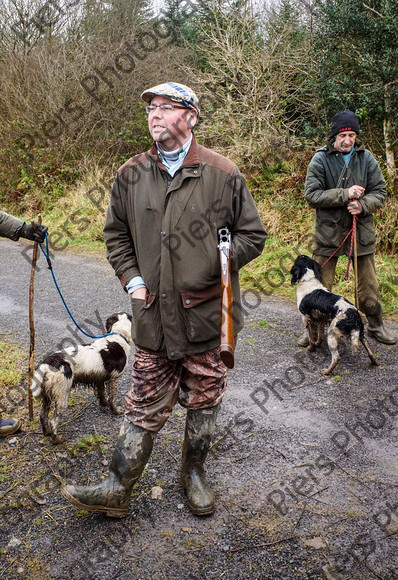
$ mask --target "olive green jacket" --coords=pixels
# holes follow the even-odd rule
[[[357,255],[364,255],[374,253],[375,249],[375,232],[372,213],[384,203],[386,195],[386,185],[378,164],[373,156],[358,140],[355,144],[355,149],[347,167],[342,154],[333,147],[331,139],[327,145],[318,150],[309,164],[305,184],[305,197],[311,207],[316,209],[314,253],[319,255],[330,256],[339,246],[352,227],[353,217],[347,209],[348,200],[348,189],[353,185],[359,185],[365,188],[364,194],[359,201],[364,209],[357,217]],[[349,248],[350,238],[335,255],[349,254]]]
[[[133,321],[132,325],[133,339],[137,346],[175,359],[214,348],[220,344],[221,295],[220,267],[218,245],[218,229],[227,225],[232,233],[232,283],[234,302],[234,330],[236,335],[243,327],[243,315],[240,300],[238,269],[262,253],[266,235],[253,199],[243,178],[233,163],[222,156],[197,144],[194,136],[193,141],[181,168],[172,179],[160,161],[155,145],[147,152],[132,158],[119,169],[112,190],[104,231],[108,259],[123,287],[137,274],[143,277],[147,290],[146,301],[132,297]]]
[[[14,240],[18,240],[20,231],[25,222],[13,216],[2,211],[0,211],[0,236],[8,238]]]

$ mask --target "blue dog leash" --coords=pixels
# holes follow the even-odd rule
[[[48,235],[46,232],[45,236],[46,242],[46,248],[45,251],[41,243],[39,243],[42,252],[46,260],[54,282],[55,286],[62,301],[70,317],[79,331],[83,333],[87,337],[96,339],[118,334],[128,343],[126,337],[119,333],[115,332],[108,333],[103,335],[95,336],[89,334],[80,327],[73,316],[63,296],[58,284],[54,273],[52,264],[49,252]]]

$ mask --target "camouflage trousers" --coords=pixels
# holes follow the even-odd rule
[[[136,348],[132,372],[132,387],[125,399],[125,415],[132,423],[150,431],[156,432],[160,430],[170,415],[177,401],[185,408],[194,410],[214,407],[220,403],[227,386],[227,370],[220,358],[220,349],[219,347],[202,353],[188,356],[176,361]]]

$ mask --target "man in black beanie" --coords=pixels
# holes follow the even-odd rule
[[[305,185],[305,197],[310,206],[316,209],[315,237],[313,259],[322,266],[322,282],[331,291],[338,256],[350,254],[350,236],[339,250],[338,248],[353,226],[353,216],[357,216],[357,259],[358,307],[367,317],[369,334],[381,342],[390,345],[396,343],[396,338],[385,330],[383,321],[380,294],[374,263],[375,241],[375,232],[372,213],[383,205],[386,197],[386,185],[377,162],[373,156],[358,139],[359,125],[356,115],[347,109],[339,112],[332,118],[330,138],[325,146],[317,150],[308,167]],[[299,346],[308,346],[307,332],[298,339]]]

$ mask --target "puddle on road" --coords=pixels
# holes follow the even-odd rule
[[[16,312],[20,312],[22,309],[18,304],[14,302],[9,298],[3,295],[0,295],[0,315],[8,315]]]

